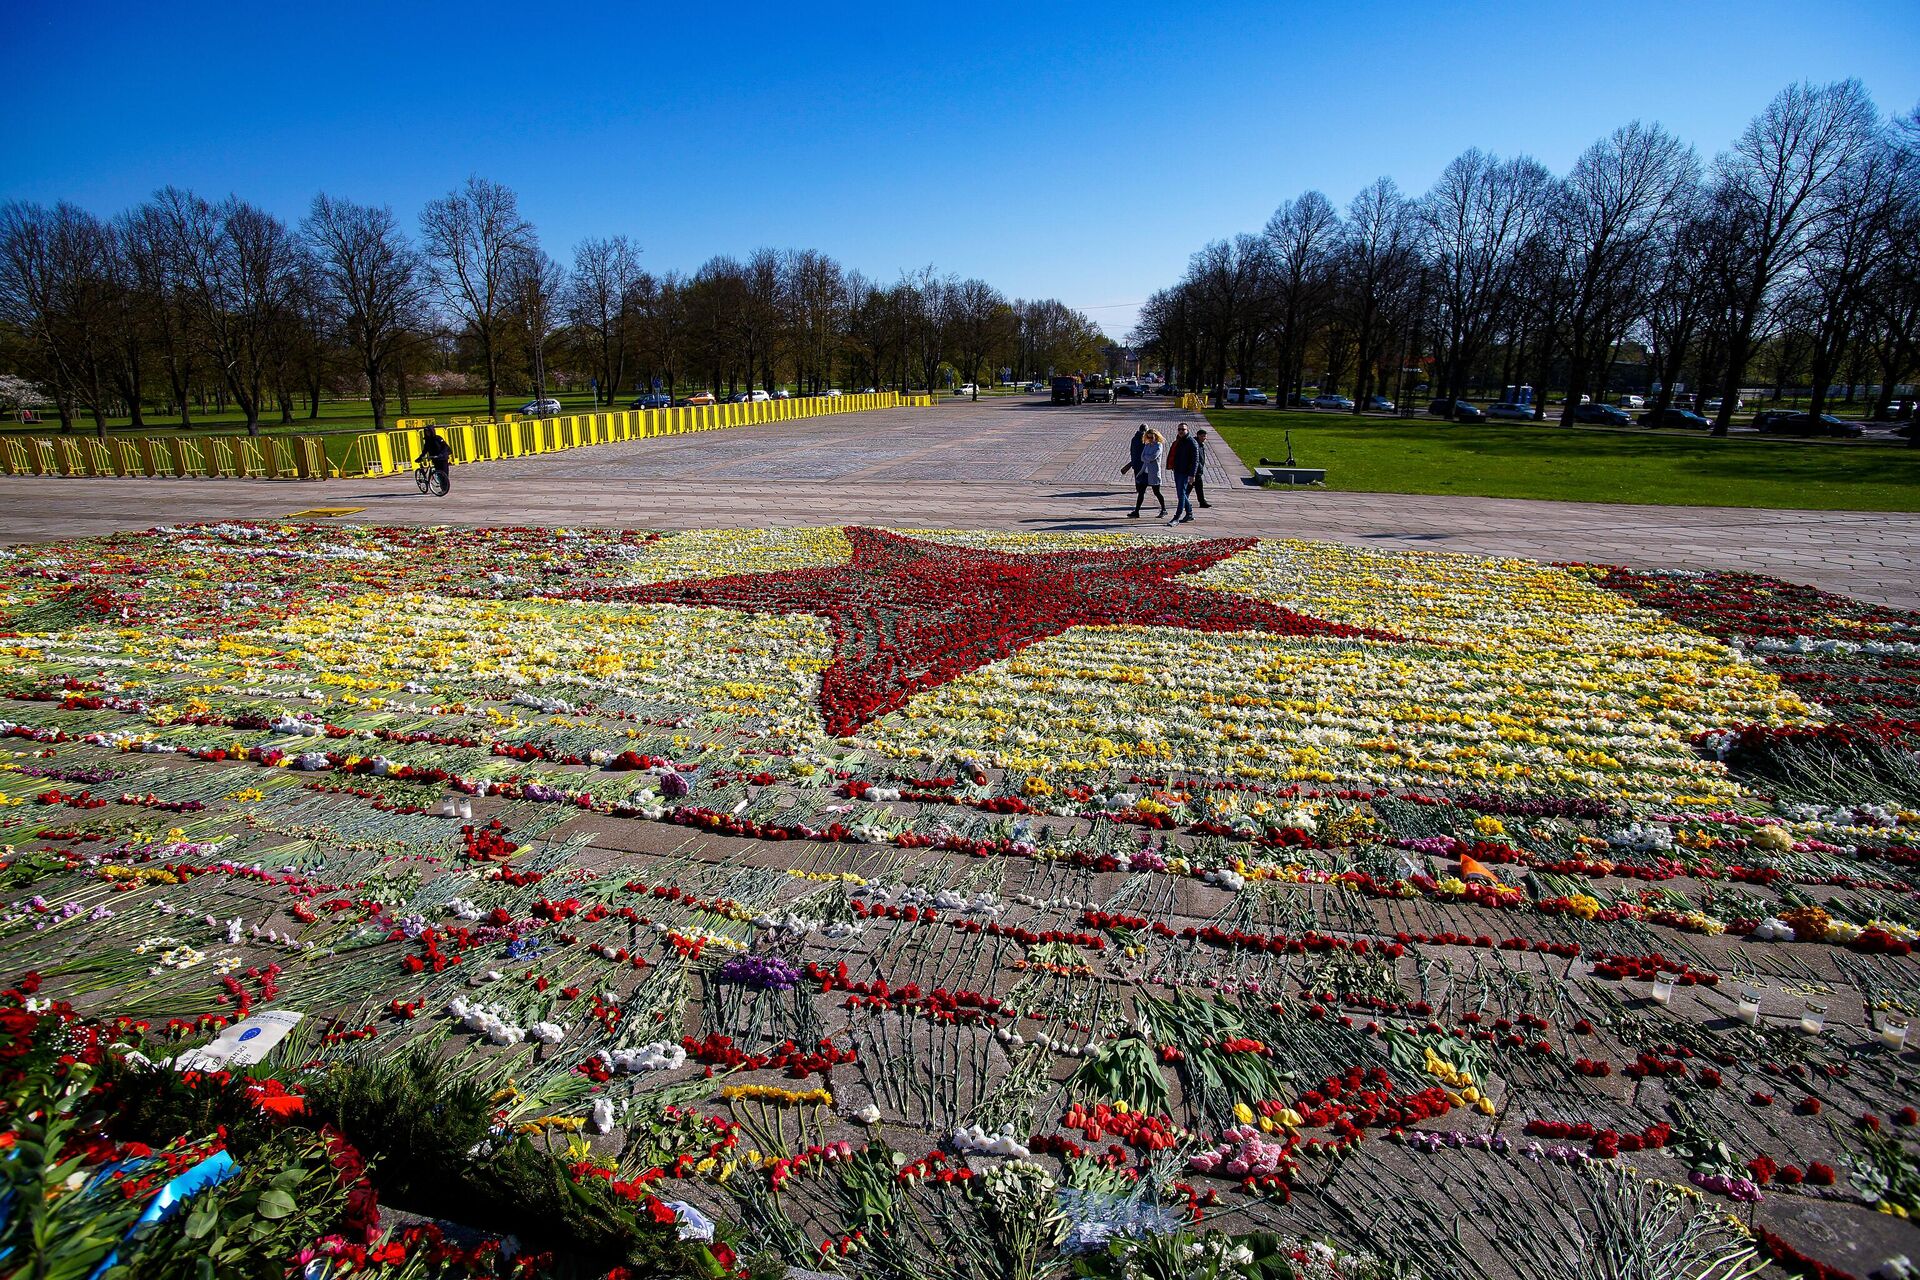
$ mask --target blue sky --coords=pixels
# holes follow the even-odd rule
[[[1260,226],[1280,201],[1315,186],[1340,203],[1382,172],[1417,194],[1465,146],[1531,154],[1560,171],[1593,139],[1633,117],[1658,120],[1711,157],[1787,81],[1859,76],[1886,111],[1920,103],[1920,0],[1680,0],[1556,3],[1551,0],[968,6],[614,5],[208,4],[0,0],[0,44],[16,77],[0,131],[0,198],[71,199],[106,214],[171,181],[213,197],[235,192],[293,220],[317,191],[392,206],[406,219],[474,171],[517,188],[550,253],[564,259],[584,235],[629,233],[652,270],[691,270],[712,253],[814,246],[880,279],[923,265],[987,279],[1014,296],[1059,296],[1122,336],[1140,299],[1172,279],[1205,240]]]

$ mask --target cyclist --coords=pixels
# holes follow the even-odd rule
[[[439,482],[440,496],[445,496],[450,490],[450,474],[451,448],[447,441],[437,433],[436,428],[430,425],[424,428],[421,455],[415,462],[431,462]]]

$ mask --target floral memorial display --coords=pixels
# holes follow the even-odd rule
[[[1920,616],[1761,577],[1368,550],[1300,541],[838,528],[678,532],[220,524],[0,550],[0,1266],[62,1276],[494,1276],[782,1275],[789,1266],[869,1278],[1908,1275],[1920,1190],[1920,746]]]

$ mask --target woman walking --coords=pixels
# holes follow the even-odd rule
[[[1142,441],[1139,464],[1135,470],[1136,490],[1136,503],[1128,518],[1139,518],[1145,495],[1151,489],[1159,505],[1159,516],[1163,517],[1168,513],[1161,487],[1160,467],[1164,440],[1157,430],[1148,429]]]

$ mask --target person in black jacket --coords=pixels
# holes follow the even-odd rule
[[[1148,429],[1145,424],[1140,424],[1130,442],[1130,462],[1122,468],[1122,474],[1134,473],[1138,474],[1140,468],[1145,441]]]
[[[1169,466],[1173,472],[1177,501],[1175,513],[1169,523],[1190,522],[1194,519],[1190,496],[1199,461],[1199,450],[1194,437],[1189,434],[1187,424],[1181,423],[1169,451]]]
[[[1194,505],[1200,508],[1210,508],[1210,504],[1205,500],[1203,483],[1208,444],[1208,431],[1203,427],[1194,432],[1197,456],[1193,479],[1193,491]]]
[[[450,472],[451,448],[447,441],[439,435],[435,427],[430,425],[424,428],[420,460],[430,461],[440,482],[440,496],[445,496],[450,490]]]

